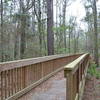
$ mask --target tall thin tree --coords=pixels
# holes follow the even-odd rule
[[[1,0],[1,60],[3,63],[4,59],[4,50],[3,52],[4,47],[3,40],[4,40],[3,27],[3,0]]]
[[[93,0],[93,11],[94,25],[94,58],[97,65],[98,66],[99,65],[98,54],[98,38],[97,25],[97,11],[96,0]]]
[[[47,45],[48,51],[48,55],[53,55],[54,53],[54,39],[53,26],[53,0],[47,0]]]

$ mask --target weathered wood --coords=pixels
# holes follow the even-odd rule
[[[64,67],[62,67],[60,68],[46,76],[32,84],[18,92],[5,100],[15,100],[22,96],[24,94],[28,92],[32,89],[39,85],[40,84],[45,81],[52,76],[62,70],[64,70]]]
[[[5,99],[10,100],[8,99],[14,100],[19,97],[31,90],[31,89],[35,87],[39,84],[43,82],[47,79],[49,78],[57,72],[63,69],[65,65],[71,62],[82,55],[83,54],[77,54],[73,55],[68,55],[70,56],[62,55],[58,55],[42,57],[29,59],[15,61],[0,63],[0,67],[1,83],[0,87],[1,87],[0,93],[1,91],[1,95],[0,99],[2,100]]]
[[[82,100],[83,93],[85,84],[85,80],[89,64],[89,54],[84,54],[69,64],[65,66],[64,73],[64,75],[67,81],[67,92],[66,90],[67,95],[66,100]]]
[[[33,58],[20,60],[12,61],[0,63],[0,72],[7,70],[10,70],[16,68],[20,68],[21,67],[30,65],[39,63],[48,61],[57,59],[66,58],[64,59],[71,57],[75,58],[75,56],[78,57],[82,55],[82,54],[68,55],[64,55],[66,54],[62,55],[54,55],[41,57]]]
[[[78,69],[78,66],[77,65],[82,63],[83,59],[89,54],[85,54],[81,56],[77,59],[65,66],[65,70],[70,70],[74,72]]]

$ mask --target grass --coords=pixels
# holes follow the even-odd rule
[[[91,63],[89,69],[88,68],[88,73],[92,76],[96,77],[98,80],[100,77],[100,72],[96,69],[97,67],[95,66],[98,66],[94,63]]]

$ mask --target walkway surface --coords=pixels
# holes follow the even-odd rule
[[[40,85],[36,88],[31,91],[24,96],[23,96],[18,100],[66,100],[66,79],[64,77],[64,72],[62,71],[58,73],[46,81],[44,83]]]

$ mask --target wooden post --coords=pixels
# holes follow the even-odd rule
[[[64,73],[64,75],[66,79],[66,100],[82,100],[83,90],[84,92],[85,81],[87,70],[89,65],[88,64],[89,59],[85,59],[88,57],[88,54],[85,54],[79,57],[79,58],[75,60],[71,63],[65,66]]]
[[[72,71],[64,70],[64,75],[66,79],[66,100],[73,100],[73,76],[71,72]]]

